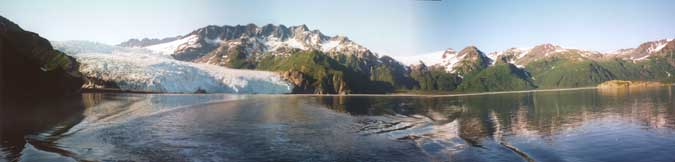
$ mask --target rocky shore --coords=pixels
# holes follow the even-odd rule
[[[611,80],[602,83],[597,86],[597,88],[605,89],[608,88],[629,88],[646,87],[650,87],[663,86],[668,84],[652,81],[636,81],[616,80]]]

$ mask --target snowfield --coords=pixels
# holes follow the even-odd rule
[[[395,59],[403,64],[407,66],[410,65],[418,65],[421,61],[426,65],[428,66],[442,63],[442,56],[445,51],[444,49],[443,51],[439,51],[428,53],[410,56],[391,56]]]
[[[194,93],[198,90],[204,90],[209,93],[290,93],[293,87],[292,85],[280,78],[278,74],[272,72],[248,70],[232,69],[214,65],[186,62],[175,60],[169,56],[135,48],[126,48],[95,43],[78,41],[53,43],[55,48],[63,51],[67,51],[81,63],[80,70],[87,77],[115,83],[121,90]]]
[[[191,35],[191,36],[186,37],[173,41],[165,43],[158,44],[146,47],[145,48],[153,51],[163,55],[169,55],[173,54],[176,50],[193,47],[191,48],[197,48],[199,47],[197,41],[198,43],[199,38],[195,35]]]

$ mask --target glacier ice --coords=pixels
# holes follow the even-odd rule
[[[212,93],[290,93],[293,87],[292,85],[280,78],[278,74],[272,72],[248,70],[232,69],[214,65],[186,62],[175,60],[169,56],[155,53],[148,50],[137,48],[127,48],[83,41],[69,41],[65,42],[54,42],[53,45],[56,49],[61,50],[74,57],[81,63],[80,70],[82,74],[90,78],[94,78],[108,82],[114,82],[121,90],[192,93],[200,89]]]

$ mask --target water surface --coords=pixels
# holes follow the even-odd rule
[[[568,91],[536,92],[450,97],[416,96],[304,96],[282,95],[227,95],[223,94],[185,95],[88,93],[79,98],[66,101],[43,102],[32,104],[19,111],[3,108],[0,133],[0,161],[209,161],[675,161],[675,107],[672,87],[623,90],[600,90],[592,89]]]

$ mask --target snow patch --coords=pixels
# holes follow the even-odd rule
[[[337,45],[340,45],[340,41],[334,40],[330,40],[332,41],[325,41],[325,42],[321,44],[322,50],[322,51],[326,52],[339,46]]]
[[[493,65],[497,62],[493,60],[496,60],[500,57],[498,56],[501,56],[505,53],[502,51],[498,51],[500,52],[493,52],[488,54],[487,57],[491,59],[492,61],[493,59],[491,66],[492,65]]]
[[[296,48],[300,49],[305,50],[307,49],[302,42],[299,41],[295,39],[290,39],[285,42],[288,46],[292,48]]]
[[[518,53],[516,57],[517,59],[521,59],[522,58],[527,54],[530,52],[531,48],[526,48],[528,49],[522,48],[517,48],[518,52]]]
[[[649,52],[651,53],[652,52],[658,52],[662,49],[667,45],[667,41],[666,43],[661,43],[657,45],[659,46],[656,46],[652,51],[650,47],[650,50]]]
[[[450,72],[454,72],[454,66],[463,59],[466,55],[463,55],[459,56],[457,52],[451,49],[447,49],[443,54],[445,58],[442,58],[442,65],[446,67],[446,70]]]
[[[492,64],[496,63],[496,61],[500,56],[509,55],[513,55],[514,57],[513,59],[509,61],[510,63],[514,64],[514,62],[521,59],[527,55],[530,52],[531,48],[511,48],[503,51],[493,52],[487,56],[492,60],[493,60]]]
[[[211,39],[207,38],[206,37],[205,42],[212,45],[218,45],[224,41],[220,38]]]
[[[198,47],[197,43],[199,38],[197,35],[191,35],[187,37],[186,37],[173,41],[170,42],[144,47],[157,53],[165,55],[169,55],[174,54],[175,51],[189,47]]]
[[[267,47],[268,50],[272,50],[273,51],[283,47],[296,48],[304,50],[307,50],[307,47],[304,46],[303,43],[293,38],[282,41],[278,38],[274,37],[268,37],[264,42],[263,44]]]

